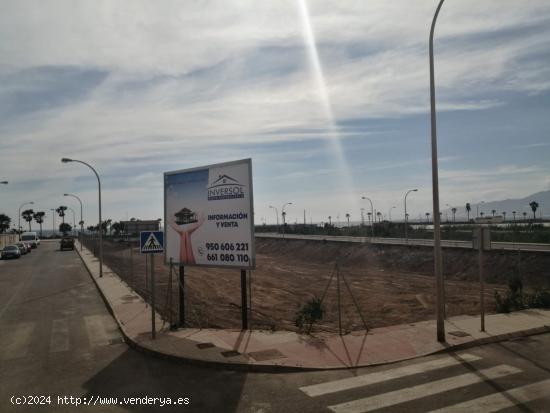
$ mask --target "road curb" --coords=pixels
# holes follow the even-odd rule
[[[468,342],[450,345],[445,348],[398,359],[348,367],[321,367],[289,366],[272,364],[268,365],[264,364],[239,363],[200,359],[166,353],[151,348],[141,343],[128,335],[121,320],[117,316],[108,300],[78,248],[74,248],[93,281],[109,312],[115,320],[127,345],[132,348],[145,354],[161,359],[168,360],[184,364],[210,368],[218,370],[228,370],[261,373],[287,373],[304,372],[350,370],[367,367],[373,367],[398,363],[432,355],[455,352],[484,345],[546,333],[550,332],[550,326],[546,325],[541,327],[476,339]],[[120,281],[124,281],[113,272]]]

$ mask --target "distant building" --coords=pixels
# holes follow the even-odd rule
[[[142,231],[159,231],[160,223],[160,219],[158,220],[140,220],[120,221],[123,226],[123,232],[128,235],[138,235]]]

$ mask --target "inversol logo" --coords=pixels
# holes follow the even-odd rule
[[[244,189],[245,185],[241,184],[235,179],[225,174],[221,175],[207,188],[208,192],[208,201],[217,200],[222,200],[231,199],[244,198]]]

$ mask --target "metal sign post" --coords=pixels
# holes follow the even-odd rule
[[[247,289],[246,270],[241,268],[241,301],[242,323],[242,330],[248,330],[248,316],[247,301],[248,303],[247,296]]]
[[[164,236],[163,232],[157,231],[142,231],[140,234],[140,252],[146,254],[151,254],[150,261],[151,303],[150,301],[151,309],[151,325],[152,339],[156,339],[156,327],[155,323],[156,319],[155,310],[155,295],[154,258],[154,254],[164,252]]]
[[[178,288],[179,293],[179,324],[180,328],[185,328],[185,299],[184,280],[185,270],[183,265],[179,265],[179,290]]]

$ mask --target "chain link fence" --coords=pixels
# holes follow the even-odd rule
[[[322,301],[323,315],[316,323],[312,331],[343,332],[401,324],[435,319],[435,303],[433,267],[433,248],[282,239],[256,238],[257,268],[248,273],[249,292],[249,327],[256,329],[299,331],[298,318],[311,309],[312,303]],[[241,328],[241,290],[239,269],[185,267],[185,322],[187,327],[206,328]],[[503,297],[507,292],[510,279],[518,275],[522,278],[524,288],[532,290],[550,287],[550,254],[509,251],[486,251],[484,260],[486,312],[495,312],[495,290]],[[479,314],[480,292],[478,270],[478,252],[470,249],[444,248],[443,253],[446,311],[447,317]],[[151,296],[149,265],[150,255],[139,253],[139,239],[124,239],[106,236],[103,240],[104,263],[119,275],[125,282],[149,303]],[[165,264],[163,255],[155,256],[155,307],[168,325],[178,324],[179,300],[179,267]],[[85,235],[83,245],[97,256],[99,249],[97,237]]]

